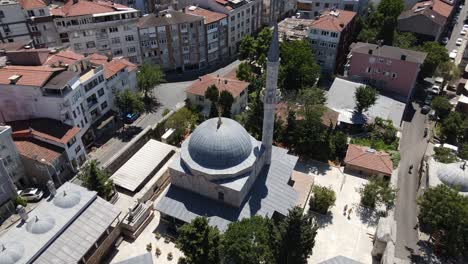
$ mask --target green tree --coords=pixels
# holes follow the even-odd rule
[[[375,208],[376,206],[385,205],[388,209],[393,207],[396,196],[397,190],[392,187],[387,180],[380,177],[370,177],[369,182],[359,189],[359,192],[361,196],[361,204],[365,207],[371,208]]]
[[[404,2],[401,0],[383,0],[381,1],[380,1],[377,7],[377,11],[382,14],[384,14],[388,17],[390,17],[396,20],[401,13],[404,9]]]
[[[215,84],[209,86],[205,92],[205,98],[206,98],[211,101],[210,108],[210,113],[209,117],[211,118],[216,117],[219,115],[217,107],[218,102],[219,98],[219,91]]]
[[[234,98],[230,92],[226,90],[223,90],[220,94],[218,103],[222,109],[222,116],[230,118],[231,116],[231,108],[234,101]]]
[[[197,123],[198,119],[198,115],[194,113],[189,109],[184,107],[177,111],[166,120],[165,126],[167,129],[172,128],[175,130],[174,135],[174,141],[179,142],[183,139],[184,135],[193,129]]]
[[[439,118],[443,119],[448,116],[452,108],[452,104],[451,106],[449,99],[444,96],[437,96],[433,98],[431,105],[432,109],[434,109],[436,114]]]
[[[315,244],[315,235],[316,237],[318,227],[310,216],[303,214],[303,210],[299,207],[293,207],[289,212],[285,219],[279,223],[279,245],[276,263],[293,264],[299,264],[303,263],[306,264],[308,258],[312,253],[313,248]]]
[[[348,138],[346,134],[340,131],[335,132],[332,137],[331,140],[333,141],[331,142],[334,148],[334,156],[340,159],[342,159],[345,155],[348,145]]]
[[[216,227],[211,227],[208,223],[208,219],[205,217],[197,217],[190,222],[192,223],[185,224],[177,230],[178,234],[176,245],[184,254],[186,263],[191,264],[208,263],[215,264],[220,263],[219,246],[220,248],[220,233]]]
[[[377,39],[377,35],[378,33],[376,29],[374,28],[368,28],[366,27],[362,29],[357,37],[357,40],[361,42],[372,43]]]
[[[263,123],[263,103],[260,98],[260,91],[254,93],[249,96],[249,106],[247,110],[243,114],[245,117],[244,126],[249,133],[254,137],[259,140],[261,139],[262,129],[261,125],[259,125]]]
[[[249,82],[253,79],[253,70],[251,65],[245,62],[241,62],[236,70],[236,75],[237,79],[244,81]]]
[[[356,110],[359,113],[363,113],[361,112],[366,111],[373,105],[374,105],[377,99],[378,95],[378,93],[376,89],[372,87],[366,85],[366,86],[363,85],[358,87],[355,92]]]
[[[296,41],[292,41],[282,42],[280,47],[281,51],[280,53],[281,61],[279,75],[279,83],[282,88],[289,90],[299,90],[308,87],[313,87],[320,75],[320,66],[316,63],[310,43],[304,40],[298,40]]]
[[[444,139],[448,142],[452,144],[457,144],[459,135],[460,135],[462,131],[463,119],[461,114],[457,112],[450,112],[447,117],[443,119],[442,124],[441,132]]]
[[[230,223],[223,236],[222,243],[222,255],[224,263],[238,263],[247,264],[270,263],[274,263],[274,255],[271,244],[275,242],[271,240],[271,232],[273,231],[271,227],[271,220],[260,216],[254,216],[250,218],[245,218],[240,221]]]
[[[418,200],[418,204],[420,207],[418,218],[420,223],[427,226],[431,233],[431,235],[437,232],[441,235],[441,242],[443,247],[448,254],[454,256],[466,254],[466,249],[468,245],[468,241],[466,237],[468,229],[468,198],[458,193],[458,190],[450,188],[442,184],[434,188],[428,188]]]
[[[433,76],[436,69],[439,64],[449,61],[448,53],[447,49],[443,46],[436,42],[424,42],[424,45],[420,46],[419,50],[428,54],[421,68],[420,77],[423,78]]]
[[[443,77],[444,81],[443,85],[445,85],[445,83],[452,84],[459,79],[460,75],[460,71],[457,65],[450,61],[446,61],[438,65],[436,69],[435,74],[437,76]]]
[[[99,196],[106,200],[110,199],[113,192],[113,185],[111,180],[109,180],[109,177],[106,171],[103,170],[98,167],[96,160],[89,160],[85,165],[83,169],[81,170],[82,174],[80,178],[83,181],[83,185],[90,190],[97,192]]]
[[[399,47],[405,49],[409,49],[413,47],[417,41],[417,39],[415,35],[410,32],[395,32],[393,42],[393,46]]]
[[[246,60],[250,62],[248,63],[252,63],[256,58],[256,41],[252,36],[248,35],[241,40],[239,47],[239,59],[242,60]]]
[[[267,27],[264,27],[259,33],[256,39],[256,48],[257,58],[260,62],[261,61],[261,57],[266,58],[269,48],[272,37],[272,32],[271,28]],[[259,63],[262,65],[264,64]]]
[[[468,160],[468,143],[463,143],[459,148],[458,155],[461,159]]]
[[[451,149],[442,147],[434,147],[434,159],[439,162],[449,164],[449,163],[453,163],[457,161],[457,158],[455,154],[453,153]]]
[[[326,102],[326,98],[324,90],[314,87],[312,88],[306,88],[299,91],[299,99],[298,101],[303,105],[324,105]]]
[[[331,207],[334,206],[336,199],[336,195],[333,189],[326,187],[315,185],[314,185],[312,189],[312,195],[309,202],[310,208],[310,210],[315,211],[321,214],[326,214]]]
[[[154,88],[155,88],[163,82],[164,82],[164,74],[159,66],[148,62],[144,62],[137,73],[137,83],[139,90],[143,92],[146,100],[152,92]]]
[[[25,199],[22,197],[18,195],[17,195],[14,200],[15,207],[16,206],[20,205],[24,207],[28,206],[27,205],[27,203],[26,199]]]
[[[141,97],[138,93],[132,92],[127,89],[122,92],[121,91],[117,91],[115,95],[115,104],[122,116],[130,113],[134,113],[141,112],[144,110],[144,105],[143,101]]]

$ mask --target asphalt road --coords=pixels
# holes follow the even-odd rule
[[[171,82],[161,84],[152,91],[159,104],[155,111],[150,112],[143,115],[130,126],[137,131],[142,130],[159,122],[162,118],[162,114],[165,109],[173,110],[180,104],[182,104],[186,98],[185,89],[194,82],[194,80],[189,81]],[[90,159],[96,159],[101,164],[103,164],[109,160],[132,139],[129,138],[123,139],[116,134],[116,135],[109,140],[99,148],[88,154]],[[240,62],[237,60],[228,65],[213,72],[211,74],[219,75],[222,76],[235,69]]]
[[[419,241],[418,232],[414,228],[417,222],[418,209],[416,204],[416,200],[418,185],[418,168],[427,146],[427,140],[424,136],[424,131],[426,116],[421,114],[419,106],[414,103],[415,112],[411,122],[404,122],[402,137],[400,143],[400,152],[401,158],[398,179],[398,190],[395,212],[395,219],[397,223],[396,250],[396,257],[405,261],[409,261],[411,254],[418,254],[417,242]],[[410,175],[409,168],[412,164],[414,167]]]
[[[461,30],[462,30],[468,9],[468,5],[466,5],[460,10],[460,14],[456,24],[454,25],[449,41],[446,45],[446,47],[449,53],[454,49],[458,50],[457,58],[456,56],[455,63],[458,65],[462,59],[463,53],[467,44],[468,34],[464,36],[460,35]],[[456,46],[456,41],[458,38],[462,38],[463,42],[461,46]],[[458,10],[458,7],[454,7],[457,8]]]

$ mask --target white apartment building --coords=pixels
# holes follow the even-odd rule
[[[262,0],[193,0],[193,4],[198,5],[202,8],[216,12],[226,14],[228,17],[228,43],[230,56],[234,56],[237,54],[240,43],[244,36],[254,34],[261,27],[262,19]]]
[[[207,65],[207,60],[205,50],[205,30],[203,17],[184,13],[185,12],[170,10],[166,10],[143,16],[139,22],[139,30],[141,47],[143,56],[143,60],[149,60],[160,65],[165,70],[174,70],[178,71],[195,70],[203,68]]]
[[[19,2],[14,0],[0,1],[0,42],[4,43],[13,42],[24,42],[32,39],[30,30],[29,29],[27,21],[27,16],[24,12]]]
[[[48,6],[44,1],[40,0],[18,0],[24,12],[27,16],[27,21],[30,33],[34,41],[34,45],[36,48],[41,47],[52,47],[60,45],[58,34],[52,15]]]
[[[5,191],[9,188],[2,185],[9,185],[11,189],[13,183],[16,187],[16,188],[20,189],[27,185],[28,182],[25,176],[23,167],[15,145],[12,139],[12,130],[10,126],[0,126],[0,188]],[[0,192],[0,194],[4,192]]]
[[[140,51],[138,31],[137,27],[139,12],[138,10],[108,1],[98,1],[70,0],[63,6],[51,9],[52,14],[55,18],[54,21],[58,31],[61,43],[68,44],[73,51],[87,55],[97,53],[104,55],[110,53],[114,56],[122,56],[126,58],[131,62],[136,63],[140,62],[141,55]]]
[[[342,10],[351,11],[361,14],[365,12],[368,4],[368,0],[297,0],[297,13],[299,13],[301,18],[306,18],[304,19],[313,18],[319,16],[321,12],[325,9],[329,9],[333,8]]]

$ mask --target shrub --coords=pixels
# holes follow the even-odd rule
[[[321,214],[325,214],[328,212],[329,208],[333,206],[335,203],[336,199],[336,195],[334,191],[330,188],[328,187],[316,186],[318,185],[314,186],[312,190],[313,194],[309,202],[310,207],[310,211],[311,210],[315,211]]]
[[[396,196],[397,190],[392,187],[387,180],[379,177],[372,177],[368,180],[370,181],[358,190],[361,196],[361,205],[368,208],[374,208],[378,205],[384,205],[388,208],[393,207]]]
[[[457,158],[455,154],[450,149],[441,147],[435,147],[434,150],[435,152],[434,157],[436,161],[443,163],[452,163],[457,161]]]
[[[397,168],[399,164],[401,157],[399,152],[397,151],[389,151],[390,156],[392,161],[393,167],[393,169]]]
[[[16,196],[15,201],[14,199],[15,206],[21,205],[21,206],[25,207],[27,206],[27,202],[24,198],[20,196]]]
[[[163,111],[162,116],[166,116],[170,111],[169,109],[165,108]]]

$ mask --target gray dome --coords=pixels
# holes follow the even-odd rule
[[[28,221],[26,226],[26,230],[31,233],[34,234],[42,234],[46,233],[52,229],[53,228],[55,224],[55,220],[51,216],[45,215],[40,217],[36,216],[35,216]]]
[[[0,263],[3,264],[13,264],[19,261],[22,257],[24,252],[24,248],[20,243],[14,242],[11,242],[7,243],[2,243],[0,246]]]
[[[191,158],[202,167],[214,169],[223,169],[232,167],[239,164],[249,157],[252,151],[252,144],[250,136],[246,130],[238,123],[231,119],[225,118],[221,118],[221,124],[219,124],[219,118],[212,118],[199,125],[192,134],[189,140],[188,147],[188,151]]]
[[[452,163],[450,164],[445,164],[440,166],[437,171],[438,175],[437,175],[441,182],[449,186],[454,187],[459,187],[461,192],[468,192],[468,168],[462,169],[463,163]]]
[[[70,208],[76,205],[80,202],[81,198],[81,196],[79,192],[67,192],[64,190],[56,195],[54,198],[53,202],[55,206],[57,206],[61,208]]]

